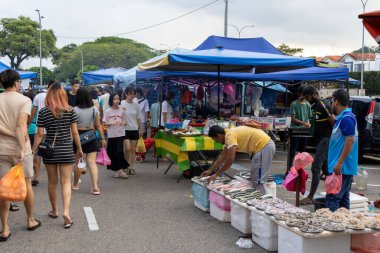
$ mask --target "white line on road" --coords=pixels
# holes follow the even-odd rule
[[[87,220],[89,226],[89,230],[92,231],[100,230],[96,220],[95,216],[91,207],[83,207]]]

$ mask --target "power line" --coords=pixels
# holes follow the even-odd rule
[[[152,25],[145,27],[122,33],[116,34],[110,36],[117,36],[124,35],[141,31],[156,27],[176,20],[184,17],[198,11],[207,7],[215,3],[221,1],[219,0],[215,0],[213,1],[208,3],[200,7],[181,15],[171,19]],[[59,36],[59,35],[55,37],[61,38],[78,39],[88,40],[89,39],[95,39],[99,37],[79,37],[63,36]]]

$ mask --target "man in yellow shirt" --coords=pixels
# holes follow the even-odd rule
[[[272,159],[275,152],[275,144],[265,132],[260,129],[247,126],[240,126],[226,131],[221,127],[216,125],[211,127],[209,131],[209,136],[215,141],[225,145],[222,153],[211,168],[202,174],[204,176],[208,176],[213,172],[221,165],[223,166],[213,175],[209,178],[209,182],[214,180],[221,174],[230,168],[235,159],[236,152],[249,153],[255,153],[252,159],[251,174],[252,185],[255,189],[265,193],[263,185],[267,181],[270,171]]]

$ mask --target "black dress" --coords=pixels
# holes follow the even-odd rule
[[[37,127],[42,127],[46,129],[46,140],[49,144],[53,145],[55,135],[57,134],[54,146],[54,152],[53,157],[49,158],[43,158],[43,162],[46,164],[69,164],[75,162],[75,157],[73,149],[73,141],[71,135],[71,124],[76,123],[78,119],[77,115],[74,110],[67,112],[63,111],[60,118],[55,118],[49,107],[44,107],[46,108],[41,109],[38,115]]]

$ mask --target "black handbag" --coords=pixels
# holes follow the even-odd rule
[[[97,140],[97,138],[96,134],[94,130],[89,130],[81,134],[80,135],[80,142],[82,146],[86,145],[87,144],[96,140]],[[95,125],[95,108],[93,108],[93,115],[94,127]]]
[[[46,139],[45,139],[39,144],[38,151],[38,156],[40,156],[48,159],[53,157],[54,155],[54,148],[56,140],[60,127],[61,120],[63,117],[63,113],[61,113],[61,115],[56,132],[54,138],[53,143],[51,144],[46,141]]]

